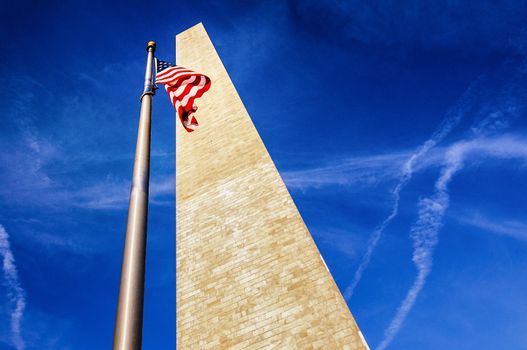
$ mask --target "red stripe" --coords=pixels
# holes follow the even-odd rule
[[[171,87],[175,89],[174,90],[178,88],[184,84],[188,84],[187,79],[191,77],[192,76],[187,76],[187,77],[179,79],[174,83],[172,84],[167,84]]]
[[[165,88],[174,107],[177,111],[178,116],[184,127],[188,132],[192,132],[198,126],[198,122],[194,115],[194,101],[211,88],[211,79],[204,75],[196,73],[182,67],[177,66],[165,69],[158,74],[156,78],[156,83],[165,85]],[[191,82],[187,80],[192,77],[198,78]],[[188,98],[187,103],[183,106],[183,99]],[[176,90],[183,87],[182,91],[176,94]],[[177,101],[181,105],[176,108]],[[197,89],[194,91],[191,89]]]
[[[201,83],[196,82],[189,84],[178,94],[176,94],[175,89],[171,87],[170,91],[174,91],[173,97],[183,103],[183,100],[189,96],[187,102],[183,105],[187,109],[193,106],[194,99],[201,97],[210,87],[210,83],[205,79],[205,84],[199,88],[192,92],[190,91]],[[200,77],[203,79],[205,77]]]
[[[174,72],[169,72],[168,74],[160,75],[156,77],[156,82],[164,84],[165,83],[169,83],[174,82],[179,79],[185,76],[192,75],[193,75],[192,72],[184,71],[178,71]]]
[[[175,66],[170,67],[166,68],[161,71],[157,72],[157,75],[165,75],[171,73],[175,71],[179,71],[188,70],[188,69],[181,67]]]
[[[202,96],[205,92],[209,90],[211,84],[210,83],[210,79],[209,79],[206,77],[204,77],[206,81],[205,80],[205,85],[201,88],[195,91],[193,96],[189,98],[187,105],[193,106],[194,100]]]
[[[189,96],[190,90],[195,86],[192,82],[191,84],[187,84],[181,93],[175,96],[182,104],[183,102],[183,100],[188,94]],[[188,101],[184,106],[185,110],[188,111],[188,107],[189,103]],[[190,107],[192,107],[191,105]]]
[[[159,72],[157,72],[156,77],[157,78],[164,78],[169,75],[175,72],[181,71],[182,70],[178,67],[170,67],[168,68],[163,70]]]
[[[192,93],[193,97],[195,98],[199,97],[210,88],[210,79],[204,76],[200,76],[200,80],[199,82],[195,81],[195,82],[189,84],[191,87],[191,89],[197,86],[202,86]],[[190,89],[185,89],[185,91],[179,94],[178,98],[179,97],[181,101],[189,94],[190,94]]]
[[[185,76],[196,75],[193,71],[184,69],[180,70],[175,70],[161,74],[160,74],[156,76],[156,80],[161,80],[169,82],[170,81],[179,79]]]

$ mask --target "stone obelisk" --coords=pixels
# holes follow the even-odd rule
[[[178,124],[176,130],[176,245],[177,343],[178,349],[368,349],[366,344],[347,306],[321,256],[293,201],[233,85],[203,26],[199,24],[176,36],[176,63],[211,77],[212,87],[199,101],[197,116],[200,126],[195,132],[188,133]]]

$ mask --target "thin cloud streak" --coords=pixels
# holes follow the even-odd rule
[[[467,89],[461,98],[459,103],[448,112],[445,118],[429,139],[427,140],[413,152],[404,164],[397,184],[391,192],[392,204],[392,208],[389,214],[374,231],[370,237],[367,246],[366,251],[361,260],[351,283],[346,289],[344,293],[344,297],[348,302],[353,295],[355,289],[362,278],[363,274],[370,262],[373,254],[386,228],[398,214],[399,210],[400,194],[402,190],[411,179],[415,170],[416,162],[420,161],[426,155],[454,129],[461,121],[466,111],[472,104],[472,91],[474,87],[480,80],[480,78]]]
[[[497,137],[484,137],[457,143],[448,147],[435,147],[451,131],[460,120],[456,119],[447,119],[433,136],[412,154],[403,165],[398,183],[391,192],[392,200],[392,208],[390,213],[376,229],[367,243],[366,250],[354,275],[352,282],[345,290],[343,294],[346,300],[350,300],[366,269],[385,229],[398,214],[399,208],[400,193],[415,172],[442,164],[444,155],[449,152],[462,154],[466,158],[474,157],[478,159],[482,157],[492,157],[500,159],[514,158],[527,159],[527,140],[523,136],[507,134]],[[285,181],[290,189],[304,189],[335,185],[370,185],[390,178],[390,175],[394,173],[404,157],[408,157],[409,152],[397,152],[392,154],[388,154],[349,158],[344,162],[333,163],[322,167],[304,170],[285,172],[283,176]],[[482,134],[484,130],[498,132],[509,125],[503,120],[497,120],[496,114],[492,114],[478,123],[471,130],[474,135]],[[450,120],[450,124],[445,122]]]
[[[489,138],[483,137],[457,143],[450,147],[445,155],[446,162],[434,187],[434,194],[430,197],[419,200],[418,221],[411,227],[410,236],[413,241],[414,252],[412,259],[417,269],[416,277],[406,296],[397,310],[396,314],[385,331],[384,338],[376,349],[381,350],[386,349],[398,333],[415,303],[416,299],[426,282],[427,278],[431,271],[433,260],[433,251],[438,241],[438,233],[443,223],[443,217],[449,205],[449,199],[448,186],[455,174],[464,168],[465,163],[470,157],[483,158],[493,157],[501,159],[519,159],[527,161],[527,144],[526,140],[505,135],[497,138]],[[484,135],[488,130],[476,130],[475,135]]]
[[[57,209],[74,207],[88,209],[122,209],[127,207],[129,198],[130,186],[130,181],[110,175],[96,182],[91,181],[87,183],[81,180],[73,182],[64,180],[60,173],[49,173],[47,165],[63,161],[65,152],[52,145],[34,132],[30,136],[24,137],[8,151],[0,155],[0,177],[6,185],[0,191],[0,197],[12,204],[26,205],[30,203],[34,205]],[[174,173],[154,175],[151,179],[151,187],[150,196],[153,204],[160,205],[165,205],[170,202],[165,200],[167,196],[174,196],[175,189]],[[156,153],[155,156],[167,156],[163,153]],[[111,159],[101,159],[106,163]],[[65,166],[70,163],[63,163]]]
[[[305,190],[311,188],[320,188],[326,186],[332,186],[373,185],[392,177],[397,173],[397,170],[407,157],[407,153],[393,153],[359,157],[351,157],[341,160],[329,163],[323,166],[315,168],[283,172],[282,176],[289,189],[294,189]]]
[[[25,348],[25,344],[21,334],[21,324],[26,305],[25,293],[20,283],[14,257],[10,246],[8,233],[0,224],[0,255],[2,259],[2,268],[7,288],[8,297],[13,307],[10,317],[11,318],[10,323],[12,342],[14,346],[17,350],[22,350]]]
[[[497,235],[510,237],[519,240],[527,242],[527,223],[516,220],[493,220],[478,213],[471,215],[467,215],[456,217],[456,220],[462,224],[472,226],[477,228]]]
[[[24,89],[12,99],[5,109],[5,114],[9,116],[0,139],[0,145],[5,151],[0,154],[0,178],[4,185],[0,192],[0,199],[13,206],[37,206],[57,210],[68,208],[95,209],[125,209],[128,204],[130,188],[129,174],[124,174],[121,167],[113,163],[118,162],[131,164],[134,154],[115,146],[110,140],[117,138],[127,130],[129,125],[116,118],[113,105],[96,103],[93,96],[104,92],[100,85],[94,84],[90,90],[90,94],[80,93],[73,96],[64,95],[60,112],[55,110],[56,104],[42,103],[51,99],[41,83],[26,75],[21,75],[14,78],[4,78],[0,90],[4,92],[6,86],[36,86],[42,89],[44,96],[33,94],[32,90]],[[152,174],[150,195],[152,205],[173,205],[174,189],[173,169],[164,169],[163,173]],[[51,131],[39,127],[39,123],[46,114],[57,114],[53,119],[53,132],[62,127],[59,140]],[[135,69],[132,64],[104,67],[106,78]],[[173,156],[173,151],[152,150],[152,159],[160,159]],[[91,76],[83,73],[77,78],[88,84],[98,82],[97,76]],[[97,129],[87,129],[95,133],[79,131],[85,130],[84,126],[92,127],[91,123],[97,124]]]
[[[377,348],[377,350],[384,350],[393,340],[398,333],[409,312],[415,303],[417,297],[424,285],[432,267],[432,256],[434,247],[437,245],[438,239],[437,234],[442,225],[442,219],[449,203],[449,197],[447,187],[455,173],[461,169],[462,165],[462,159],[460,154],[456,154],[458,156],[450,158],[448,164],[442,171],[440,176],[435,185],[435,192],[433,196],[429,198],[425,198],[419,201],[419,212],[418,219],[411,229],[410,235],[413,241],[414,252],[412,259],[417,268],[418,272],[413,284],[407,294],[385,332],[385,336]]]
[[[120,181],[104,181],[92,186],[83,188],[77,191],[65,192],[66,201],[69,205],[86,209],[125,209],[128,205],[130,190],[130,182],[122,180]],[[149,196],[149,200],[151,204],[163,206],[168,204],[170,201],[162,200],[168,197],[174,198],[175,194],[175,174],[168,174],[152,180],[150,184]]]

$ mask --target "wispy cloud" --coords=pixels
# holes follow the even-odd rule
[[[414,250],[412,259],[417,269],[417,274],[413,283],[399,307],[394,317],[385,331],[384,338],[376,349],[381,350],[386,349],[398,333],[415,303],[416,299],[426,282],[427,278],[431,271],[433,262],[433,252],[438,240],[438,233],[443,223],[443,217],[449,205],[449,199],[448,186],[455,174],[464,168],[466,160],[473,158],[479,158],[496,157],[502,159],[515,158],[527,161],[527,140],[513,137],[507,135],[495,138],[477,137],[491,132],[487,126],[496,124],[482,123],[483,127],[477,127],[472,129],[477,138],[459,142],[449,147],[445,155],[445,164],[434,186],[434,194],[430,197],[419,200],[418,221],[410,228],[410,236],[413,241]],[[502,128],[492,128],[501,132]],[[504,120],[500,125],[506,125]]]
[[[108,179],[93,185],[76,190],[64,191],[59,195],[62,197],[62,202],[70,206],[87,209],[123,209],[128,206],[130,187],[130,180],[124,180]],[[175,174],[166,174],[168,175],[159,176],[151,180],[149,195],[151,204],[158,205],[165,205],[167,197],[174,198],[175,194]]]
[[[28,161],[23,164],[20,162],[11,169],[9,174],[4,174],[3,179],[12,180],[9,186],[5,186],[0,192],[0,197],[11,200],[11,204],[32,205],[51,208],[55,210],[62,208],[105,209],[122,209],[127,207],[129,198],[130,186],[130,180],[111,175],[99,180],[92,178],[91,182],[79,181],[74,183],[62,182],[60,177],[48,174],[41,166],[32,166],[31,155],[27,155]],[[150,180],[150,195],[151,203],[155,205],[167,205],[167,197],[173,198],[175,193],[175,186],[174,173],[158,174]],[[52,157],[44,161],[41,157],[41,162],[52,161]],[[26,158],[20,157],[22,162]],[[0,156],[0,160],[6,157]]]
[[[360,239],[360,235],[351,233],[347,230],[337,229],[312,229],[311,231],[313,235],[317,238],[317,243],[320,243],[337,252],[345,256],[350,259],[355,259],[357,256],[357,251],[363,243]]]
[[[392,341],[399,331],[408,314],[412,308],[419,293],[423,287],[430,272],[432,267],[432,258],[433,250],[438,241],[437,234],[442,224],[442,219],[449,203],[449,198],[447,187],[453,176],[462,166],[461,157],[457,154],[458,156],[449,158],[448,164],[442,171],[440,176],[435,185],[435,194],[431,197],[419,200],[419,210],[418,219],[411,229],[410,234],[413,241],[414,252],[412,259],[416,267],[418,272],[413,284],[407,294],[385,332],[385,336],[377,348],[379,350],[384,350]]]
[[[401,165],[408,156],[406,152],[401,153],[381,154],[380,155],[352,157],[330,162],[322,166],[314,168],[283,172],[282,175],[289,189],[296,189],[305,190],[311,188],[320,188],[326,186],[366,186],[374,185],[391,178],[396,177]]]
[[[81,90],[78,94],[64,94],[57,103],[46,103],[53,100],[41,84],[30,77],[21,75],[15,78],[6,78],[0,92],[7,86],[18,86],[20,92],[10,100],[9,104],[1,107],[7,115],[6,126],[1,132],[0,145],[4,150],[0,155],[0,178],[4,186],[0,190],[0,199],[12,206],[37,206],[59,210],[63,208],[104,209],[121,209],[127,207],[129,196],[131,175],[122,170],[129,170],[133,159],[133,153],[111,141],[129,133],[133,139],[135,123],[122,124],[124,119],[115,118],[115,107],[108,103],[95,102],[93,96],[101,93],[109,87],[95,84],[99,77],[92,77],[82,74],[77,78],[90,85],[90,93]],[[163,205],[173,203],[169,197],[174,197],[173,169],[163,169],[162,173],[156,172],[151,177],[151,198],[154,205]],[[105,67],[105,75],[120,76],[131,68],[128,66]],[[173,153],[154,149],[152,155],[154,163],[161,158],[173,157]],[[41,126],[44,114],[53,114],[51,125]],[[40,86],[39,95],[35,94],[24,86]]]
[[[366,248],[352,281],[343,293],[346,300],[350,300],[356,287],[359,283],[386,228],[398,214],[399,208],[400,193],[411,179],[414,173],[431,167],[441,166],[447,153],[452,157],[457,154],[468,160],[480,161],[489,157],[501,159],[527,159],[527,139],[520,135],[506,134],[496,137],[481,137],[468,140],[444,147],[436,146],[460,120],[456,118],[447,118],[432,137],[412,153],[404,151],[387,154],[349,158],[343,161],[329,163],[321,167],[303,170],[285,172],[282,176],[290,189],[303,190],[328,186],[371,186],[390,179],[398,175],[398,184],[391,190],[392,206],[389,215],[382,221],[369,238]],[[506,120],[498,118],[499,114],[493,114],[479,121],[471,129],[471,134],[480,136],[492,130],[496,132],[503,130],[510,124]]]
[[[527,223],[519,220],[509,219],[499,219],[501,220],[492,219],[479,213],[474,213],[455,217],[456,220],[462,224],[472,226],[487,232],[493,233],[497,235],[510,237],[518,240],[527,241]]]
[[[54,208],[67,208],[74,207],[92,209],[115,209],[127,207],[131,174],[124,174],[122,163],[132,164],[133,160],[133,152],[126,153],[119,148],[119,152],[100,151],[84,144],[78,145],[78,138],[87,138],[78,132],[78,128],[67,128],[64,134],[71,136],[61,139],[62,143],[54,142],[50,136],[44,133],[36,127],[37,117],[33,115],[36,97],[30,93],[22,93],[13,98],[13,106],[8,111],[11,131],[0,139],[0,145],[5,151],[0,154],[0,178],[4,186],[0,190],[0,197],[11,204],[46,206]],[[102,112],[94,110],[92,101],[75,98],[63,107],[73,115],[78,115],[83,111],[95,119],[105,119]],[[159,196],[164,196],[169,192],[167,188],[168,178],[173,176],[173,169],[160,174],[152,174],[151,194],[154,200]],[[153,161],[173,157],[173,153],[160,150],[152,150]],[[106,120],[107,128],[100,128],[110,134],[115,129],[120,129]],[[39,86],[38,82],[26,78],[17,84],[33,84]],[[98,130],[97,136],[106,140],[112,137],[102,137],[103,132]],[[82,118],[77,118],[78,122],[82,124]],[[101,170],[107,173],[100,175]]]
[[[18,350],[22,350],[25,346],[21,331],[21,324],[26,304],[25,293],[20,283],[14,257],[10,245],[8,232],[0,224],[0,255],[2,258],[2,269],[6,283],[9,300],[12,306],[10,325],[13,345]]]
[[[509,157],[511,152],[521,153],[523,140],[512,137],[492,138],[482,141],[481,138],[494,135],[506,129],[514,119],[517,119],[524,106],[525,89],[517,88],[516,81],[522,80],[517,76],[522,76],[522,68],[514,65],[504,64],[494,76],[482,75],[471,84],[457,102],[447,113],[444,119],[430,138],[414,150],[381,155],[352,158],[345,161],[335,162],[316,168],[285,173],[284,178],[288,186],[293,189],[307,189],[333,185],[350,186],[371,186],[389,179],[396,179],[397,183],[390,192],[391,200],[391,208],[387,216],[375,229],[370,236],[366,249],[349,285],[344,292],[345,299],[350,300],[371,260],[373,254],[385,230],[398,215],[401,192],[411,179],[415,172],[433,166],[442,166],[445,153],[454,151],[449,148],[441,148],[436,146],[450,135],[466,116],[472,116],[475,121],[470,129],[470,141],[458,143],[455,147],[459,148],[458,152],[468,157],[472,153],[479,155],[490,155],[498,157]],[[497,90],[493,85],[497,78],[499,82]],[[504,81],[500,80],[502,76],[508,76]]]
[[[480,77],[476,82],[471,85],[463,95],[455,106],[449,110],[443,121],[429,139],[412,152],[405,162],[400,172],[398,182],[391,192],[392,203],[392,207],[389,214],[374,231],[370,237],[366,250],[354,274],[352,282],[345,290],[344,294],[345,300],[350,300],[356,287],[362,278],[363,274],[370,262],[372,256],[386,228],[398,214],[399,210],[400,195],[402,190],[411,179],[415,170],[416,164],[421,163],[420,166],[424,166],[426,162],[421,160],[457,126],[472,103],[474,87],[481,81]]]

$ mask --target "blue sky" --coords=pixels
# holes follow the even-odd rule
[[[323,1],[258,2],[103,2],[3,1],[0,16],[0,149],[0,256],[3,260],[0,290],[0,349],[107,349],[112,341],[127,206],[147,40],[157,40],[160,59],[174,60],[174,35],[199,22],[203,22],[347,302],[372,349],[527,349],[527,305],[524,298],[527,287],[527,117],[527,25],[527,5],[518,1],[351,2]],[[153,118],[151,188],[144,329],[144,349],[175,348],[175,290],[174,115],[167,97],[160,92],[154,99]]]

